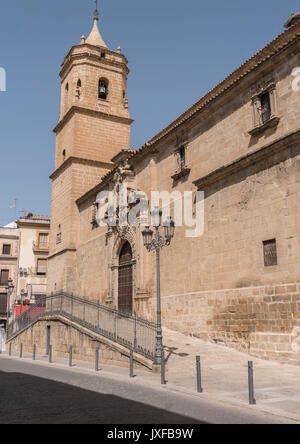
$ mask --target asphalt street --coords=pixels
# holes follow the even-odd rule
[[[206,424],[210,423],[229,424],[278,424],[278,418],[234,408],[221,405],[178,393],[173,393],[165,389],[155,389],[140,384],[138,379],[129,381],[120,375],[120,378],[110,378],[101,373],[95,374],[74,369],[61,368],[58,366],[6,357],[0,354],[0,424],[156,424]]]

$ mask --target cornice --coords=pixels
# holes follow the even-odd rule
[[[269,157],[275,153],[279,152],[286,148],[291,146],[291,144],[296,143],[300,141],[300,128],[262,147],[239,158],[233,162],[223,166],[213,171],[207,175],[200,178],[192,182],[197,188],[199,190],[207,186],[217,182],[260,161]]]
[[[50,179],[54,179],[64,170],[73,163],[85,164],[91,166],[95,166],[111,170],[112,169],[114,168],[114,164],[90,159],[83,158],[75,156],[72,156],[67,159],[50,175]]]
[[[3,235],[5,234],[1,235],[0,233],[0,239],[14,240],[18,240],[19,239],[19,235]]]
[[[127,75],[130,71],[127,65],[128,61],[126,57],[122,54],[108,49],[103,47],[103,48],[86,43],[83,45],[76,45],[72,47],[67,55],[61,65],[61,70],[59,74],[61,78],[64,76],[65,72],[74,59],[82,58],[91,59],[96,59],[98,62],[101,61],[101,63],[108,64],[121,67],[126,69]],[[100,56],[102,52],[115,56],[120,57],[124,60],[122,62],[120,61],[108,59]],[[79,53],[73,53],[73,49],[79,49],[83,51]],[[88,51],[90,50],[98,52],[97,53]]]
[[[86,114],[84,115],[95,116],[101,118],[112,120],[118,122],[124,123],[130,125],[134,122],[134,120],[129,118],[115,115],[96,110],[92,110],[92,109],[80,106],[73,105],[59,122],[53,130],[53,132],[57,134],[63,127],[73,116],[75,113]]]
[[[75,248],[66,248],[64,249],[59,251],[49,256],[48,255],[48,260],[52,259],[57,256],[58,256],[67,252],[75,252],[78,250]]]
[[[50,223],[48,222],[25,222],[17,221],[18,228],[19,227],[29,227],[36,228],[36,229],[40,227],[45,228],[50,228]]]

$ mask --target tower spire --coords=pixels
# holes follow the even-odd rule
[[[98,5],[98,0],[95,0],[96,5],[96,9],[94,13],[94,25],[91,33],[88,38],[87,37],[86,43],[96,46],[104,47],[107,48],[107,46],[103,40],[98,27],[99,16]]]

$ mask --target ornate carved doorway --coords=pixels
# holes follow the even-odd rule
[[[132,313],[133,305],[133,265],[132,258],[133,260],[132,250],[128,241],[123,246],[120,253],[119,260],[118,286],[118,310],[128,313]]]

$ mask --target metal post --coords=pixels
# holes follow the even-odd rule
[[[49,345],[49,362],[51,365],[52,361],[52,351],[53,349],[52,345]]]
[[[130,350],[130,378],[133,378],[134,377],[133,370],[133,350]]]
[[[157,243],[156,252],[156,261],[157,295],[157,328],[156,347],[154,364],[160,365],[162,361],[163,348],[162,337],[161,314],[161,303],[160,280],[160,250],[159,241],[160,237],[159,232],[159,227],[155,227],[156,229],[156,239]]]
[[[137,315],[135,310],[134,315],[134,342],[133,347],[134,351],[136,350],[137,346]]]
[[[69,355],[69,367],[72,367],[73,355],[73,350],[72,346],[70,346]]]
[[[200,356],[198,356],[196,357],[196,361],[197,379],[197,392],[199,393],[203,393],[202,383],[201,372],[201,367]]]
[[[166,385],[165,372],[165,360],[164,349],[162,354],[161,369],[161,383],[162,385]]]
[[[24,357],[23,356],[23,345],[21,342],[20,347],[20,358]]]
[[[33,350],[33,359],[35,362],[36,358],[36,346],[34,343]]]
[[[117,341],[117,334],[118,336],[117,327],[117,309],[115,305],[115,341]]]
[[[250,361],[248,363],[248,374],[249,392],[249,404],[252,405],[256,405],[256,401],[254,395],[254,380],[253,367],[253,363],[254,362]]]
[[[98,372],[99,370],[99,347],[97,347],[96,350],[95,366],[95,371]]]
[[[9,347],[9,356],[12,356],[12,345],[10,342]]]

